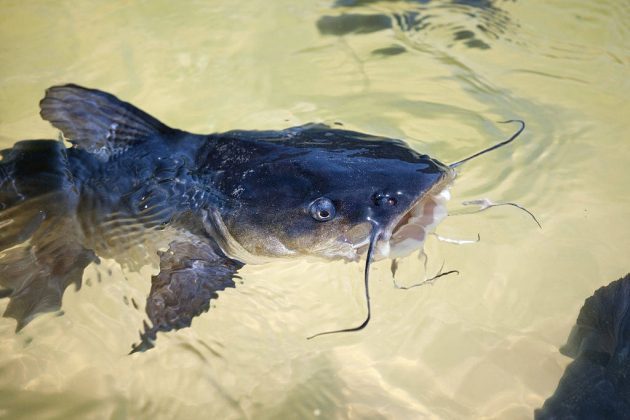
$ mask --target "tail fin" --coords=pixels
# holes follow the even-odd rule
[[[45,96],[40,102],[41,116],[62,132],[65,138],[78,147],[95,154],[103,160],[107,160],[110,156],[124,151],[130,146],[158,134],[165,134],[175,131],[148,114],[128,103],[120,100],[109,93],[72,84],[47,88]]]
[[[50,140],[29,140],[16,143],[13,148],[0,151],[0,209],[0,250],[6,249],[28,239],[44,220],[45,214],[36,202],[42,201],[47,194],[71,188],[72,184],[66,162],[65,148],[61,142]]]
[[[91,262],[96,260],[94,253],[83,246],[80,227],[76,218],[76,209],[78,202],[78,193],[67,163],[66,150],[62,143],[54,140],[30,140],[17,143],[13,148],[1,151],[0,172],[0,297],[9,297],[10,301],[3,316],[16,319],[18,331],[38,313],[59,310],[64,290],[72,283],[80,287],[83,270]]]

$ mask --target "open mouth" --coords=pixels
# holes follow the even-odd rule
[[[377,247],[378,254],[383,257],[396,258],[407,256],[415,251],[423,249],[426,238],[447,215],[446,203],[450,198],[449,188],[452,181],[452,177],[447,176],[440,182],[423,195],[399,218],[393,221],[381,237]]]
[[[394,218],[383,230],[367,222],[359,224],[343,235],[338,241],[351,246],[352,250],[347,259],[356,260],[368,250],[374,229],[379,229],[379,233],[373,256],[375,259],[386,258],[398,258],[406,256],[416,251],[423,249],[427,236],[434,231],[439,224],[448,214],[446,205],[451,196],[449,190],[451,184],[455,177],[455,172],[447,172],[439,182],[422,195],[403,213],[399,217]]]

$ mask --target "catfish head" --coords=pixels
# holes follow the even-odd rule
[[[469,160],[510,143],[524,130],[525,124],[519,121],[521,128],[506,140],[450,165],[414,151],[403,141],[332,128],[324,125],[307,125],[280,131],[255,132],[237,131],[222,134],[213,140],[208,162],[215,162],[205,167],[217,175],[215,181],[222,193],[231,198],[221,210],[213,211],[212,231],[218,232],[229,255],[242,261],[255,262],[261,258],[312,255],[332,259],[356,260],[367,250],[364,279],[368,313],[366,319],[357,327],[325,332],[311,336],[360,330],[368,324],[371,313],[368,282],[370,263],[374,257],[400,257],[423,248],[426,237],[447,214],[446,203],[450,196],[448,188],[455,177],[455,168]]]
[[[230,197],[223,209],[212,212],[212,230],[221,234],[213,236],[224,238],[222,246],[230,256],[244,262],[260,262],[261,258],[311,255],[332,259],[358,260],[363,253],[367,253],[364,276],[368,314],[363,323],[356,327],[322,333],[314,335],[361,330],[370,320],[370,306],[368,282],[370,262],[376,257],[401,257],[423,248],[426,237],[447,214],[446,203],[450,196],[448,189],[455,176],[455,168],[467,161],[513,141],[524,130],[524,123],[509,139],[450,165],[415,151],[402,141],[331,128],[323,125],[309,125],[271,132],[236,131],[222,134],[211,142],[210,161],[220,163],[206,166],[213,174],[219,174],[215,181],[224,195]]]
[[[449,196],[448,188],[455,175],[455,171],[437,160],[415,151],[402,141],[311,124],[282,131],[265,132],[245,131],[224,133],[209,143],[216,145],[210,153],[219,166],[211,165],[211,173],[220,173],[217,183],[230,204],[215,214],[213,226],[219,227],[229,254],[248,263],[271,257],[302,256],[309,255],[332,259],[357,260],[367,251],[370,241],[378,237],[375,257],[400,257],[422,248],[426,236],[446,215],[445,203]]]

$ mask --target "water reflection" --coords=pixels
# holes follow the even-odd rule
[[[408,37],[427,42],[431,32],[446,33],[450,33],[451,45],[461,44],[469,48],[485,50],[491,48],[491,41],[505,34],[508,28],[515,26],[507,12],[500,7],[501,1],[483,0],[454,0],[448,1],[408,0],[396,3],[395,7],[388,6],[394,2],[371,0],[337,0],[332,8],[341,10],[340,13],[325,15],[318,19],[317,28],[321,34],[340,36],[352,34],[368,34],[389,29],[406,33]],[[374,54],[383,54],[383,48],[374,50]],[[392,50],[390,46],[386,51],[393,55],[391,51],[403,52],[399,50]]]

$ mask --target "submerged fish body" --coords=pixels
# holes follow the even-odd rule
[[[374,244],[373,256],[398,257],[421,248],[427,233],[446,215],[444,206],[455,170],[426,155],[419,154],[401,141],[313,124],[276,131],[234,131],[200,136],[168,127],[151,116],[105,92],[70,85],[49,88],[41,104],[41,116],[58,128],[73,146],[67,149],[60,140],[25,140],[0,153],[0,294],[11,298],[4,315],[17,319],[19,330],[39,312],[58,310],[67,285],[80,286],[84,267],[106,256],[134,268],[159,255],[160,272],[153,277],[146,308],[151,325],[146,325],[138,350],[150,347],[158,332],[189,326],[193,318],[208,309],[210,300],[227,287],[234,287],[234,277],[243,264],[263,262],[271,258],[313,255],[329,259],[357,260]]]
[[[539,420],[570,419],[630,419],[630,273],[625,276],[599,289],[585,301],[565,346],[560,349],[562,353],[574,359],[567,367],[554,394],[546,400],[543,406],[535,412],[535,418]]]

